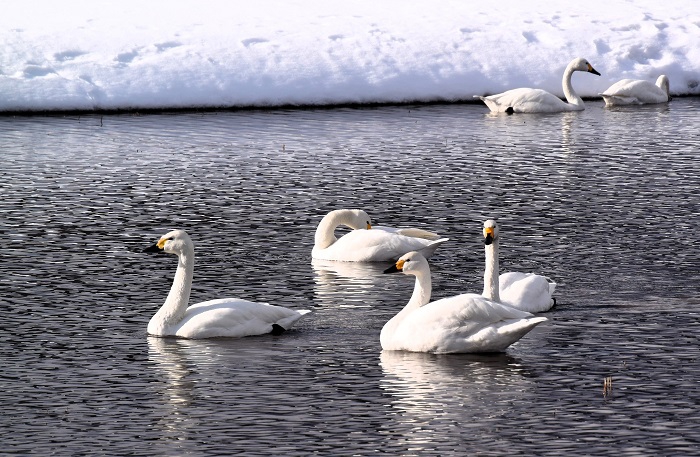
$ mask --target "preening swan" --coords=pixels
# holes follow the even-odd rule
[[[654,85],[648,81],[642,80],[624,79],[614,84],[604,92],[600,94],[604,99],[606,106],[639,104],[648,104],[665,103],[670,100],[669,90],[669,78],[665,75],[660,75]]]
[[[371,220],[365,211],[356,209],[341,209],[329,212],[320,222],[315,233],[315,244],[312,251],[312,258],[322,260],[370,262],[368,261],[395,261],[402,255],[410,251],[420,251],[425,257],[430,257],[440,245],[449,240],[429,231],[410,228],[372,227]],[[335,237],[335,230],[340,224],[354,229],[339,239]]]
[[[530,313],[542,312],[550,309],[556,303],[552,296],[556,287],[556,283],[546,277],[531,273],[510,272],[499,275],[499,228],[496,220],[486,220],[484,224],[483,232],[484,236],[486,264],[485,266],[483,295],[487,298]]]
[[[564,72],[562,83],[564,94],[568,103],[564,102],[558,97],[544,90],[527,88],[513,89],[502,93],[489,96],[474,96],[482,99],[492,112],[521,113],[547,113],[571,111],[580,111],[585,109],[584,103],[574,90],[571,81],[572,74],[576,71],[583,71],[600,75],[584,58],[576,58],[569,63]]]
[[[411,252],[404,255],[384,273],[402,272],[416,277],[414,291],[407,305],[383,326],[380,336],[381,347],[385,350],[403,350],[415,352],[454,353],[502,352],[509,346],[520,339],[538,324],[547,320],[543,317],[535,317],[531,314],[487,299],[479,294],[463,294],[430,302],[432,289],[430,267],[424,256],[417,252]]]
[[[178,265],[173,283],[164,304],[150,320],[147,328],[148,334],[156,336],[175,336],[187,338],[240,337],[271,333],[278,334],[290,328],[303,315],[309,310],[295,310],[263,303],[257,303],[235,298],[218,299],[194,304],[188,307],[194,268],[194,246],[188,234],[182,230],[174,230],[161,237],[157,243],[143,251],[148,252],[162,252],[178,255]]]

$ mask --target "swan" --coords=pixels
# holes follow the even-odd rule
[[[413,293],[407,305],[384,325],[380,334],[380,342],[383,350],[402,350],[414,352],[455,353],[501,352],[524,336],[538,324],[547,320],[543,317],[535,317],[531,314],[490,300],[478,294],[462,294],[430,302],[432,289],[430,268],[428,262],[423,255],[417,252],[411,252],[404,255],[384,273],[402,272],[416,277]]]
[[[147,332],[154,336],[174,336],[193,339],[220,337],[241,337],[271,333],[278,334],[290,328],[303,315],[310,310],[293,310],[288,308],[234,298],[217,299],[194,304],[188,307],[194,268],[194,246],[188,234],[183,230],[174,230],[162,236],[157,243],[145,249],[144,252],[161,252],[177,255],[179,260],[173,283],[165,302],[149,322]]]
[[[312,258],[320,260],[367,262],[378,261],[395,261],[402,255],[410,251],[418,251],[427,257],[431,256],[440,245],[448,240],[432,232],[413,228],[397,228],[377,226],[373,227],[369,216],[365,211],[357,209],[340,209],[329,212],[320,222],[315,233],[315,244],[312,250]],[[347,226],[354,229],[338,239],[334,236],[335,229],[341,225]]]
[[[483,231],[485,248],[486,266],[484,276],[484,287],[483,296],[491,300],[496,301],[527,312],[536,313],[549,310],[557,301],[552,297],[557,284],[547,277],[531,273],[510,272],[499,275],[499,226],[495,220],[490,219],[485,221]]]
[[[591,65],[588,61],[582,58],[576,58],[569,63],[564,72],[562,83],[564,94],[568,103],[563,101],[558,97],[546,91],[539,89],[523,88],[513,89],[502,93],[489,96],[475,96],[483,101],[489,108],[493,112],[518,113],[548,113],[572,111],[581,111],[585,109],[583,101],[574,91],[571,81],[572,74],[576,71],[583,71],[600,75]]]
[[[666,75],[662,75],[657,78],[655,85],[648,81],[642,80],[624,79],[614,84],[601,94],[607,106],[641,104],[648,104],[665,103],[670,100],[669,89],[669,80]]]

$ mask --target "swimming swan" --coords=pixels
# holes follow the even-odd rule
[[[174,280],[164,304],[150,320],[147,329],[148,334],[156,336],[175,336],[187,338],[240,337],[271,333],[278,334],[290,328],[303,315],[309,310],[295,310],[263,303],[257,303],[235,298],[217,299],[194,304],[188,307],[194,268],[194,246],[188,234],[182,230],[174,230],[162,236],[156,244],[144,250],[144,252],[162,252],[177,255],[179,260]]]
[[[489,96],[475,96],[485,102],[492,112],[521,113],[549,113],[571,111],[580,111],[585,109],[584,103],[574,90],[571,81],[572,74],[576,71],[583,71],[592,73],[596,75],[601,75],[584,58],[576,58],[569,63],[564,72],[562,84],[564,94],[568,103],[564,102],[558,97],[544,90],[527,88],[513,89],[502,93]]]
[[[429,231],[411,228],[372,227],[370,218],[364,210],[357,210],[341,209],[329,212],[320,222],[315,233],[315,244],[312,250],[312,258],[322,260],[368,262],[373,261],[394,261],[407,252],[412,251],[420,251],[425,257],[430,257],[440,245],[449,240]],[[339,239],[335,237],[334,231],[339,225],[344,225],[354,229]]]
[[[499,275],[499,228],[496,220],[486,220],[484,224],[483,232],[484,236],[486,264],[484,276],[484,287],[483,296],[490,299],[530,313],[535,313],[549,310],[556,302],[552,296],[557,284],[547,277],[531,273],[510,272]]]
[[[648,104],[665,103],[670,100],[669,89],[669,78],[665,75],[660,75],[654,85],[648,81],[642,80],[624,79],[614,84],[601,94],[607,106],[641,104]]]
[[[411,252],[404,255],[384,273],[400,272],[416,276],[414,291],[407,305],[383,326],[380,335],[381,346],[385,350],[402,350],[415,352],[454,353],[502,352],[510,345],[520,339],[538,324],[547,320],[543,317],[535,317],[531,314],[487,299],[480,294],[463,294],[430,302],[432,289],[430,267],[424,256],[417,252]]]

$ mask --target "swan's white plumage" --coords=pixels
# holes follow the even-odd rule
[[[488,96],[475,96],[483,101],[489,108],[493,112],[526,113],[547,113],[585,110],[584,103],[574,90],[571,81],[572,74],[576,71],[582,71],[600,75],[584,58],[576,58],[571,61],[565,70],[562,81],[563,91],[567,102],[562,101],[559,97],[541,89],[523,88],[514,89],[501,93]]]
[[[174,230],[165,235],[153,246],[147,249],[151,252],[160,251],[177,255],[179,260],[173,284],[164,304],[150,320],[147,329],[148,333],[155,336],[175,336],[187,338],[240,337],[272,333],[275,325],[288,330],[303,315],[309,310],[293,310],[288,308],[234,298],[217,299],[198,303],[188,306],[191,289],[194,265],[194,245],[184,230]]]
[[[552,297],[556,287],[556,283],[544,276],[532,273],[510,272],[499,274],[499,243],[500,237],[498,223],[494,220],[486,220],[484,224],[485,250],[486,264],[484,278],[484,290],[483,295],[488,298],[521,310],[533,313],[541,312],[549,310],[555,302]]]
[[[314,259],[324,260],[368,262],[373,261],[394,261],[407,252],[412,251],[419,251],[427,257],[431,256],[440,245],[449,240],[434,233],[420,229],[383,227],[372,227],[371,220],[365,211],[343,209],[330,212],[322,219],[317,228],[315,236],[315,244],[311,254]],[[347,226],[354,229],[338,239],[334,233],[336,228],[341,225]]]
[[[429,266],[427,261],[420,253],[410,252],[401,257],[393,270],[416,276],[416,281],[413,294],[408,304],[396,315],[384,325],[380,335],[380,342],[384,350],[403,350],[416,352],[453,353],[501,352],[524,336],[538,324],[547,320],[487,299],[479,294],[464,294],[441,299],[433,302],[429,302],[432,289]]]
[[[662,75],[657,78],[656,84],[643,80],[624,79],[615,83],[604,92],[600,94],[603,98],[607,106],[642,104],[650,104],[665,103],[670,100],[669,90],[669,80],[666,75]]]

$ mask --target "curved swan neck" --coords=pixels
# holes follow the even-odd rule
[[[499,284],[499,267],[498,244],[498,240],[494,240],[494,242],[489,245],[485,245],[485,256],[484,289],[482,295],[487,298],[500,303]]]
[[[342,226],[346,217],[346,213],[342,210],[335,210],[327,214],[320,222],[315,233],[315,247],[321,249],[325,249],[337,241],[334,233],[336,228],[341,224]]]
[[[184,316],[189,301],[194,268],[194,250],[190,247],[178,255],[178,265],[172,285],[168,295],[164,303],[156,314],[150,319],[147,331],[151,334],[158,335],[163,334],[165,327],[179,322]]]
[[[567,67],[564,73],[562,81],[563,92],[568,103],[576,106],[577,107],[583,107],[583,101],[576,93],[573,88],[571,79],[574,72],[575,62],[571,62]]]

